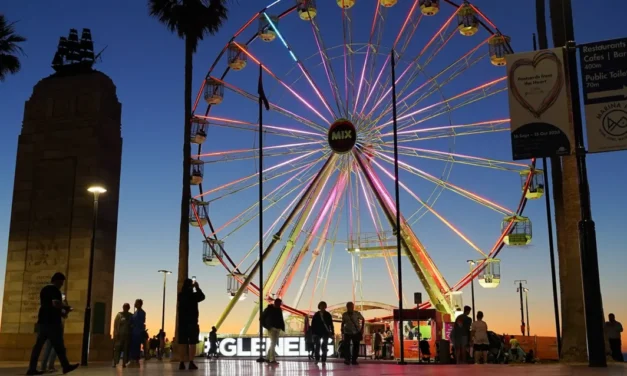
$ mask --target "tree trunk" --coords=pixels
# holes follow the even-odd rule
[[[183,171],[180,222],[179,255],[177,285],[177,293],[180,291],[184,282],[188,278],[189,256],[189,215],[191,195],[190,182],[190,167],[191,150],[190,139],[191,135],[192,97],[193,49],[189,39],[185,38],[185,62],[184,93],[184,133],[183,156]],[[177,310],[175,322],[175,336],[178,337],[178,309]],[[173,360],[177,357],[178,351],[173,351]],[[177,299],[177,307],[178,308],[178,297]]]
[[[581,218],[576,159],[575,155],[560,158],[556,157],[551,159],[558,249],[560,285],[561,295],[562,330],[562,352],[559,357],[566,362],[585,362],[587,358],[587,342],[583,301],[583,288],[581,270],[581,262],[579,246],[578,223]],[[550,15],[554,45],[556,47],[565,46],[567,41],[562,4],[561,0],[550,0]]]

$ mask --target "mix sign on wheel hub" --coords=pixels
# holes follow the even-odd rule
[[[350,152],[356,143],[357,138],[355,126],[348,119],[337,119],[330,127],[328,133],[328,142],[330,147],[335,153],[342,154]]]

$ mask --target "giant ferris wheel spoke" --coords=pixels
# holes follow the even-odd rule
[[[267,21],[275,31],[277,35],[281,41],[288,51],[291,57],[297,65],[313,90],[327,110],[331,116],[333,118],[337,117],[331,108],[328,102],[322,94],[320,89],[316,83],[314,82],[312,77],[305,67],[303,63],[296,55],[291,48],[289,44],[286,39],[280,31],[278,27],[272,21],[268,15],[264,12],[263,14]]]
[[[412,127],[423,122],[428,119],[432,119],[436,117],[467,105],[489,97],[503,91],[507,90],[505,83],[507,77],[502,77],[494,80],[471,89],[439,102],[419,109],[404,115],[397,118],[397,122],[402,122],[403,126],[399,125],[399,131]],[[393,124],[392,119],[378,126],[377,129],[381,129]],[[416,120],[415,115],[421,115],[420,120]]]
[[[266,124],[263,124],[263,132],[266,134],[270,134],[285,137],[316,141],[324,139],[324,135],[318,131],[314,132],[301,130],[285,126],[278,126]],[[198,115],[195,117],[208,120],[210,127],[214,126],[248,131],[257,132],[259,131],[259,123],[225,118],[213,116],[202,116]]]
[[[420,158],[440,161],[444,162],[468,165],[512,172],[519,173],[529,168],[529,166],[524,164],[506,161],[492,159],[472,156],[456,153],[404,146],[399,144],[398,149],[399,154]],[[393,153],[393,146],[386,144],[387,150],[384,151],[388,153]]]
[[[355,116],[357,110],[357,106],[359,101],[365,77],[365,74],[371,50],[373,50],[374,56],[371,63],[371,67],[374,67],[376,60],[376,46],[380,45],[383,29],[384,15],[379,11],[383,8],[387,14],[387,9],[380,6],[379,2],[374,2],[375,6],[375,10],[373,18],[368,42],[368,46],[362,67],[356,95],[354,100],[354,104],[352,112]],[[375,38],[375,34],[377,34],[376,38],[377,42],[373,45],[373,41]]]
[[[322,133],[326,133],[326,128],[312,121],[294,113],[286,109],[272,103],[270,103],[271,110],[278,112],[285,116],[297,121],[314,129]],[[258,104],[259,97],[224,81],[221,81],[224,85],[225,88],[237,93],[254,102]]]
[[[350,9],[342,8],[342,30],[343,38],[344,60],[344,73],[345,107],[348,111],[350,108],[350,91],[354,91],[354,73],[352,79],[348,76],[353,73],[352,68],[353,64],[352,37],[352,21],[350,17],[352,13]],[[347,115],[351,115],[349,112]]]
[[[311,151],[323,149],[324,146],[323,141],[312,141],[308,142],[295,143],[267,146],[263,146],[263,156],[268,158],[279,156],[294,154],[303,154],[311,152]],[[240,149],[216,151],[192,156],[195,158],[203,158],[202,160],[205,164],[212,163],[234,161],[258,158],[259,148],[250,148],[246,149]]]
[[[314,17],[310,21],[314,37],[325,72],[332,93],[335,100],[337,109],[339,114],[345,114],[342,116],[348,117],[348,110],[344,107],[341,94],[331,60],[327,53],[327,49],[322,38],[318,25]]]
[[[316,150],[291,159],[287,161],[284,161],[263,170],[266,181],[292,172],[309,162],[303,160],[308,157],[312,156],[320,150]],[[223,190],[228,190],[228,195],[254,186],[258,184],[257,180],[248,185],[242,184],[252,180],[260,174],[257,172],[247,176],[237,179],[201,193],[193,198],[199,199]],[[297,166],[292,169],[285,171],[277,170],[286,166]],[[267,174],[272,171],[276,171],[271,175]],[[217,197],[222,199],[225,195]],[[319,158],[320,159],[324,158],[324,156]],[[299,161],[299,164],[294,164]],[[215,200],[215,198],[209,201]]]
[[[261,65],[264,71],[272,77],[297,99],[299,101],[306,107],[314,113],[328,125],[332,123],[325,117],[314,107],[299,94],[287,84],[282,80],[257,58],[249,51],[241,46],[240,44],[235,44],[240,50],[258,65]]]
[[[455,12],[433,36],[427,44],[423,48],[419,54],[414,58],[396,79],[396,85],[398,85],[408,73],[413,72],[411,76],[418,74],[423,71],[428,64],[442,49],[455,34],[448,29],[456,15]],[[383,85],[379,95],[375,100],[375,104],[369,111],[366,117],[370,117],[384,100],[384,99],[388,97],[392,90],[391,82],[391,77],[388,77]],[[424,64],[419,61],[428,52],[431,47],[436,47],[436,52],[429,56],[428,60]],[[413,67],[414,71],[410,71]],[[401,90],[405,90],[404,86]]]
[[[464,234],[438,212],[430,205],[419,197],[419,196],[407,187],[403,182],[399,182],[399,185],[413,198],[417,201],[425,208],[445,225],[454,233],[459,237],[484,258],[490,257],[483,251],[473,242]],[[394,182],[394,175],[378,163],[374,162],[380,170]]]
[[[435,93],[441,92],[442,89],[456,78],[482,60],[487,54],[475,56],[477,51],[486,45],[488,38],[484,42],[480,43],[461,57],[455,62],[441,70],[409,93],[403,96],[404,93],[419,75],[417,74],[397,95],[401,98],[397,101],[397,105],[401,108],[398,114],[401,116],[411,111],[424,100],[428,98]],[[392,103],[388,98],[388,103],[380,113],[375,122],[380,121],[382,117],[388,114],[392,111]],[[423,92],[420,96],[411,103],[407,104],[408,99],[420,92]],[[424,88],[429,91],[424,92]]]
[[[365,109],[378,85],[384,71],[388,66],[390,57],[388,56],[382,65],[376,79],[372,82],[372,70],[370,76],[370,89],[367,94],[359,112],[360,116],[364,113]],[[398,44],[405,34],[407,27],[412,20],[413,15],[419,7],[419,0],[414,0],[412,7],[407,15],[399,32],[393,44],[392,49],[396,50]],[[423,17],[421,13],[418,19],[413,25],[404,41],[403,45],[398,53],[399,58],[403,56],[411,40]],[[385,87],[389,81],[388,77],[385,84],[381,85],[381,87]]]
[[[469,191],[456,185],[438,178],[404,162],[399,161],[399,167],[434,184],[445,188],[459,195],[495,211],[505,216],[510,215],[514,212],[475,193]],[[384,153],[380,153],[381,158],[390,164],[394,163],[393,157]],[[379,165],[377,161],[373,160],[372,163]]]
[[[510,119],[502,119],[498,120],[484,121],[475,123],[433,127],[414,130],[407,130],[398,132],[398,142],[415,142],[443,138],[482,134],[487,133],[510,131]],[[381,135],[381,137],[392,137],[394,132],[389,132]],[[388,145],[394,141],[383,141]]]

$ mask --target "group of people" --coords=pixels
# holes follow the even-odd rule
[[[454,350],[454,356],[457,364],[467,364],[468,360],[467,357],[470,347],[472,344],[475,363],[480,363],[481,361],[485,364],[488,360],[488,354],[490,346],[487,323],[483,321],[484,315],[482,311],[477,312],[477,316],[474,322],[470,316],[471,310],[470,306],[465,306],[462,314],[456,318],[450,337]]]
[[[124,303],[122,311],[117,314],[114,323],[114,329],[113,338],[114,342],[113,361],[113,367],[118,366],[121,356],[123,361],[122,367],[139,367],[139,363],[141,356],[141,346],[146,343],[147,334],[145,325],[146,319],[146,314],[143,308],[143,300],[137,299],[134,305],[134,312],[130,313],[130,303]]]

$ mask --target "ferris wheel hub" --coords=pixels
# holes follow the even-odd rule
[[[331,125],[328,132],[328,142],[331,149],[338,154],[344,154],[350,152],[356,144],[357,139],[356,128],[352,122],[347,119],[341,118],[334,121]]]

